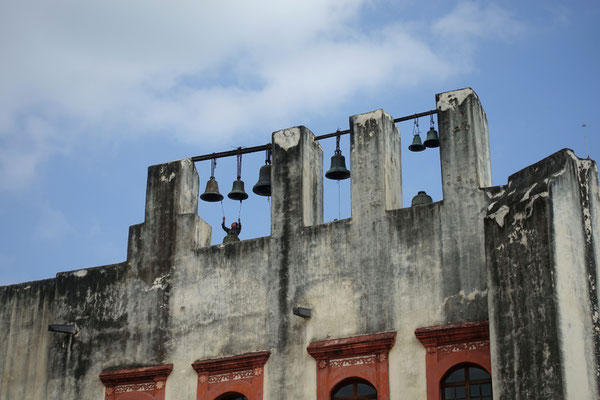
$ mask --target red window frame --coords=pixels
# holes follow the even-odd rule
[[[475,364],[486,370],[491,375],[491,363],[489,343],[489,321],[477,321],[419,328],[415,330],[415,335],[426,349],[427,400],[441,400],[441,381],[447,372],[455,366],[464,363]]]
[[[142,400],[151,398],[155,400],[164,400],[165,396],[166,381],[172,370],[173,365],[171,364],[130,369],[109,370],[105,370],[98,376],[105,387],[105,400],[117,400],[121,399],[126,400]]]
[[[395,342],[396,332],[382,333],[348,338],[319,341],[311,343],[307,348],[307,352],[316,360],[317,374],[317,400],[329,400],[333,389],[341,382],[349,378],[359,378],[368,381],[377,391],[378,400],[389,400],[388,354]]]
[[[197,400],[213,400],[223,394],[230,392],[236,392],[244,395],[249,400],[263,400],[263,386],[264,366],[270,356],[270,352],[255,352],[231,357],[198,361],[194,362],[192,366],[198,375]]]

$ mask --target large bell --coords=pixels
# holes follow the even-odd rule
[[[413,141],[411,145],[407,148],[411,151],[415,152],[419,152],[425,150],[426,147],[422,144],[421,139],[419,134],[415,134],[413,138]]]
[[[230,199],[234,200],[238,200],[240,201],[245,200],[248,198],[248,194],[244,191],[244,182],[238,178],[238,179],[233,182],[233,184],[231,192],[227,195]]]
[[[412,200],[411,207],[428,204],[432,203],[432,199],[431,196],[427,195],[425,191],[419,191],[418,193]]]
[[[423,144],[426,147],[431,148],[435,148],[439,147],[440,144],[438,134],[436,130],[432,127],[431,127],[427,133],[427,135],[426,139]]]
[[[345,161],[345,157],[337,150],[331,158],[331,167],[325,174],[326,178],[334,180],[341,180],[348,179],[351,175],[350,171],[346,168]]]
[[[211,202],[217,202],[223,200],[223,195],[219,193],[218,184],[213,175],[212,175],[207,183],[206,188],[204,193],[200,195],[200,199],[204,201]]]
[[[256,194],[262,196],[271,196],[271,165],[263,165],[260,169],[258,182],[254,186],[252,190]]]

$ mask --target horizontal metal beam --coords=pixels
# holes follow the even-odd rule
[[[203,161],[226,157],[235,156],[238,154],[245,154],[263,151],[271,148],[271,144],[269,142],[268,144],[243,148],[222,152],[207,154],[199,156],[195,156],[190,159],[194,162]],[[430,110],[428,111],[419,113],[394,119],[394,123],[396,123],[411,120],[425,116],[437,114],[439,110]],[[350,129],[347,129],[317,136],[316,135],[315,140],[320,140],[350,133]]]

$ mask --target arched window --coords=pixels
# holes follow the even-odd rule
[[[480,367],[474,364],[461,364],[449,371],[443,378],[441,383],[442,399],[445,400],[492,400],[492,391],[491,378],[487,371]]]
[[[377,390],[368,382],[361,379],[351,379],[343,381],[332,390],[331,400],[377,400]]]
[[[248,400],[245,396],[239,393],[233,392],[228,392],[230,393],[226,393],[218,397],[214,400]]]

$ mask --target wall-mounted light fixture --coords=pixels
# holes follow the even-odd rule
[[[53,332],[67,334],[73,335],[77,333],[79,331],[77,327],[75,325],[63,324],[50,324],[48,327],[48,331]]]
[[[293,314],[300,317],[307,319],[312,317],[312,309],[305,308],[299,307],[294,307],[293,310]]]

